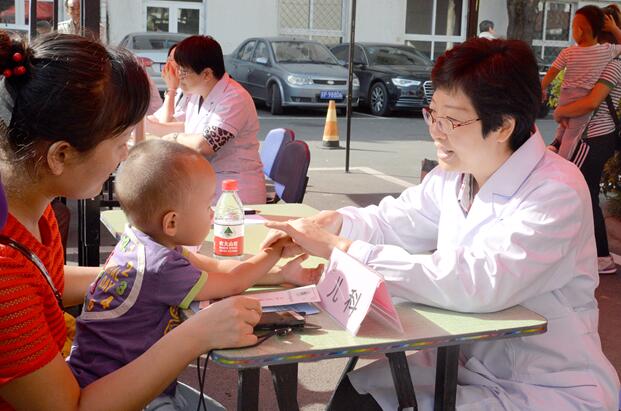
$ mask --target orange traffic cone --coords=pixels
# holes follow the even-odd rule
[[[329,102],[325,125],[324,130],[322,141],[323,141],[323,148],[327,148],[331,149],[340,148],[339,143],[339,134],[336,113],[336,106],[334,100],[330,100]]]

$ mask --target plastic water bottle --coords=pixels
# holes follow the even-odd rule
[[[214,248],[213,253],[216,258],[229,258],[240,259],[243,254],[244,240],[244,212],[242,203],[237,194],[238,187],[237,180],[231,179],[222,181],[222,193],[216,204],[214,215],[214,238],[213,242]]]

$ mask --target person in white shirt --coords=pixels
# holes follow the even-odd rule
[[[63,21],[58,23],[57,30],[59,33],[68,34],[72,34],[81,35],[81,23],[80,4],[80,0],[64,0],[64,4],[66,12],[70,17],[70,19]]]
[[[363,208],[348,207],[299,220],[267,223],[273,229],[264,242],[265,246],[287,234],[305,251],[328,259],[336,247],[382,274],[392,295],[414,302],[461,312],[493,312],[520,304],[548,319],[548,331],[541,335],[472,344],[461,346],[456,403],[456,410],[602,410],[617,410],[620,384],[614,368],[603,354],[598,333],[598,308],[594,293],[599,281],[590,197],[586,182],[576,166],[547,149],[535,123],[541,92],[536,61],[530,46],[521,41],[472,39],[454,47],[439,58],[432,72],[435,92],[423,114],[436,147],[439,164],[419,185],[406,189],[399,198],[385,197],[379,204]],[[349,373],[336,390],[330,409],[395,410],[398,404],[387,360],[380,360]],[[409,354],[408,361],[420,410],[432,410],[435,358],[431,349]]]
[[[484,20],[479,23],[479,28],[480,32],[478,36],[478,37],[483,38],[485,38],[489,40],[496,39],[496,33],[493,22],[489,20]]]
[[[177,66],[176,71],[179,81],[179,88],[187,95],[191,95],[185,108],[183,132],[174,132],[162,137],[191,147],[199,151],[208,159],[215,170],[218,181],[215,199],[219,197],[221,190],[221,181],[228,179],[237,179],[239,184],[239,196],[244,204],[258,204],[266,202],[265,180],[259,155],[259,143],[257,139],[259,124],[255,105],[249,93],[238,83],[229,77],[225,71],[222,50],[218,42],[210,36],[194,35],[179,42],[174,50],[174,59]]]

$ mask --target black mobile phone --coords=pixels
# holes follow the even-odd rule
[[[253,215],[257,213],[257,210],[248,208],[244,208],[244,214],[247,215]]]
[[[294,311],[285,311],[281,312],[266,312],[262,313],[261,318],[254,328],[257,330],[271,330],[279,328],[292,327],[303,327],[305,324],[305,317],[302,315]]]

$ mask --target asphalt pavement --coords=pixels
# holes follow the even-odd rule
[[[304,203],[319,209],[335,209],[346,205],[364,206],[376,203],[386,195],[397,195],[407,187],[419,183],[422,159],[435,159],[435,152],[425,124],[419,113],[400,113],[392,117],[380,118],[361,112],[355,112],[352,121],[349,172],[345,172],[346,152],[346,123],[344,118],[338,118],[341,149],[322,149],[322,138],[326,112],[292,110],[281,116],[273,116],[264,108],[259,107],[258,111],[261,125],[260,140],[273,128],[286,127],[295,130],[296,139],[307,141],[311,152],[311,165],[309,171],[309,182]],[[345,366],[346,359],[334,359],[326,361],[300,364],[299,373],[298,399],[301,409],[306,411],[323,410]],[[621,332],[621,305],[619,296],[621,292],[621,276],[617,274],[604,277],[597,292],[601,310],[600,331],[605,352],[617,369],[621,371],[621,349],[617,348]],[[209,364],[207,373],[206,392],[229,409],[236,409],[237,371]],[[260,379],[260,410],[273,410],[277,408],[271,377],[267,369],[262,369]],[[549,118],[538,121],[538,125],[546,141],[551,141],[556,124]],[[114,245],[114,240],[102,227],[102,262]],[[179,378],[197,388],[196,368],[191,364]],[[75,233],[69,241],[68,261],[77,261]],[[358,367],[371,361],[372,357],[360,361]],[[74,206],[72,216],[77,216]],[[76,233],[75,226],[70,232]]]

